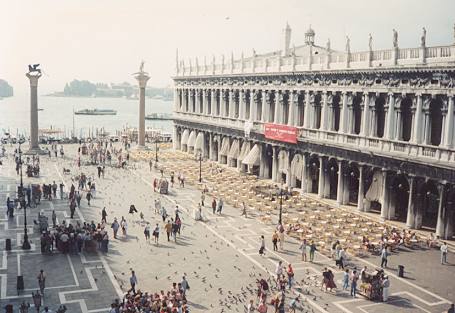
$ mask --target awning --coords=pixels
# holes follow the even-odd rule
[[[287,173],[288,169],[288,165],[289,161],[288,160],[288,155],[287,151],[283,150],[281,150],[278,154],[278,171],[281,173]]]
[[[234,140],[229,151],[229,152],[228,156],[233,159],[238,159],[240,151],[239,145],[239,141],[238,140]]]
[[[378,170],[374,172],[372,182],[365,196],[365,198],[369,201],[374,201],[381,202],[382,195],[383,181],[383,176],[381,171],[379,170]],[[385,205],[382,202],[381,205]]]
[[[243,160],[242,163],[246,165],[253,166],[259,166],[260,164],[260,149],[258,145],[256,143]]]
[[[201,151],[203,150],[204,138],[204,133],[200,131],[196,138],[196,139],[194,148],[195,154],[197,150]]]
[[[187,129],[185,129],[182,135],[181,140],[181,145],[187,145],[188,143],[189,134],[189,130]]]
[[[239,157],[238,158],[239,161],[241,161],[247,156],[250,151],[250,146],[249,142],[245,141],[244,141],[241,148]]]
[[[188,147],[194,147],[196,140],[196,132],[194,131],[192,131],[189,136],[188,143],[187,142]]]
[[[229,152],[229,140],[228,138],[224,138],[222,141],[221,149],[220,150],[219,154],[222,155],[227,156]]]
[[[302,179],[303,169],[303,159],[301,155],[300,154],[296,154],[293,159],[291,163],[291,172],[296,178],[300,180]]]

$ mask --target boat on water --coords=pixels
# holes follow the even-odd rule
[[[74,114],[79,115],[116,115],[117,113],[117,111],[116,110],[108,109],[82,109],[84,110],[75,111]]]
[[[172,114],[168,113],[152,113],[145,116],[146,121],[147,120],[172,120]]]

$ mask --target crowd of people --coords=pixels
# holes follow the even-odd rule
[[[134,313],[138,312],[155,313],[190,313],[187,303],[186,293],[191,289],[185,276],[183,276],[181,282],[173,283],[171,288],[167,291],[162,290],[151,293],[135,289],[138,282],[135,272],[132,271],[130,279],[131,288],[125,295],[122,300],[116,299],[111,305],[111,309],[108,313]]]

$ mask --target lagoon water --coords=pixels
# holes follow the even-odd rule
[[[116,130],[121,130],[125,127],[138,127],[139,100],[130,100],[122,98],[92,98],[70,97],[60,97],[38,96],[38,107],[44,111],[38,111],[39,121],[39,128],[56,128],[65,131],[68,136],[70,136],[73,128],[73,111],[84,109],[112,109],[117,111],[117,115],[109,116],[96,116],[74,115],[76,136],[88,136],[89,129],[94,130],[103,128],[107,131],[112,133]],[[28,135],[30,130],[30,102],[29,95],[18,95],[0,100],[0,138],[4,131],[9,131],[16,136],[17,133]],[[146,115],[152,113],[171,113],[173,102],[156,99],[146,98],[145,107]],[[146,120],[146,127],[157,128],[170,132],[172,131],[172,121],[156,121]]]

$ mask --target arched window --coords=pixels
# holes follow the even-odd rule
[[[333,117],[331,123],[331,130],[336,131],[340,130],[339,129],[340,121],[340,97],[337,93],[333,98],[332,109]]]
[[[352,130],[354,134],[360,134],[361,124],[362,109],[361,106],[362,100],[361,96],[355,96],[353,100],[353,126]]]
[[[412,118],[412,114],[411,109],[412,101],[411,99],[407,97],[407,98],[403,99],[401,105],[401,140],[405,141],[409,141],[411,137]]]
[[[384,136],[385,116],[385,112],[384,107],[385,101],[384,97],[381,96],[376,99],[375,105],[376,119],[376,137],[381,138]]]

